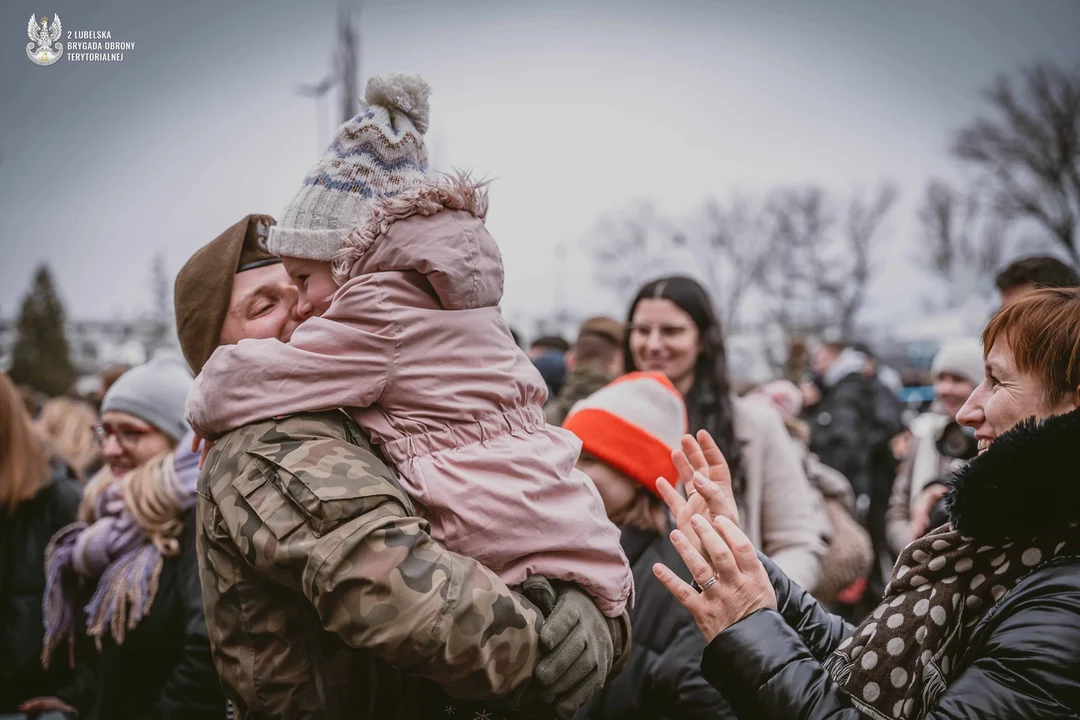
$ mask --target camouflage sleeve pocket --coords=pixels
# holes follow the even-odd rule
[[[267,529],[280,541],[281,541],[305,523],[304,517],[285,498],[277,487],[270,482],[266,474],[257,468],[255,468],[235,483],[236,490]]]
[[[405,503],[399,492],[390,482],[375,473],[355,452],[356,448],[340,441],[327,439],[306,442],[305,453],[291,453],[284,458],[252,449],[248,452],[260,457],[266,473],[300,511],[312,532],[319,537],[373,509],[387,500]]]

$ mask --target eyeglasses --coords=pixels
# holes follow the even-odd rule
[[[102,424],[94,427],[93,432],[95,440],[100,447],[104,447],[109,437],[115,437],[120,447],[126,451],[132,451],[139,443],[143,436],[153,433],[153,430],[142,430],[129,427],[125,427],[115,428],[109,425]]]

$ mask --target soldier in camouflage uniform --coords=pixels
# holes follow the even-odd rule
[[[548,424],[561,425],[575,404],[601,389],[623,373],[623,349],[624,325],[611,317],[598,316],[586,320],[581,327],[575,344],[566,357],[569,373],[558,394],[549,400],[544,409]]]
[[[460,718],[547,717],[565,715],[584,702],[626,658],[630,638],[627,617],[604,619],[585,593],[568,586],[555,590],[543,578],[527,580],[537,592],[528,596],[551,612],[547,621],[534,603],[508,589],[488,568],[436,545],[388,469],[343,411],[275,418],[242,427],[223,437],[209,454],[198,485],[199,555],[205,610],[217,669],[240,718]],[[176,285],[177,326],[185,356],[197,373],[216,346],[249,337],[288,337],[297,324],[296,293],[284,271],[265,250],[265,231],[273,219],[250,215],[193,256],[178,275]]]

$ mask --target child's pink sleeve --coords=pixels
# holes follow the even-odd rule
[[[187,416],[192,428],[204,438],[214,439],[230,430],[255,421],[277,416],[345,407],[365,407],[377,402],[387,384],[397,342],[394,327],[375,276],[366,276],[361,283],[353,282],[348,294],[340,296],[322,317],[308,319],[297,328],[288,344],[272,339],[242,340],[236,345],[218,347],[204,367],[188,397]]]

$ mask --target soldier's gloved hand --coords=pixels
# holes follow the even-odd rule
[[[540,698],[552,705],[560,718],[568,718],[603,687],[613,665],[615,649],[609,623],[597,608],[590,597],[572,584],[558,584],[556,592],[556,603],[540,630],[540,643],[543,654],[533,675],[541,687]]]
[[[541,612],[545,619],[550,616],[554,608],[557,598],[555,590],[551,583],[546,577],[538,575],[531,575],[526,578],[521,587],[521,591]]]

